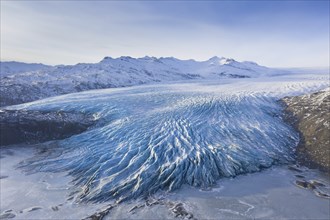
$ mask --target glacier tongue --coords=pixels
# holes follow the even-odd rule
[[[294,149],[298,141],[298,134],[281,120],[281,106],[276,102],[276,98],[269,96],[250,94],[231,94],[181,90],[181,84],[167,86],[148,86],[117,90],[104,90],[73,94],[47,99],[24,105],[13,107],[18,108],[37,109],[43,111],[71,111],[92,113],[100,119],[96,127],[85,132],[60,141],[45,143],[41,146],[47,149],[34,157],[21,163],[21,167],[30,172],[37,172],[44,171],[51,172],[68,171],[74,178],[76,201],[91,201],[95,202],[115,199],[119,201],[146,196],[159,190],[173,190],[178,188],[183,184],[204,187],[210,186],[221,177],[228,177],[249,172],[254,172],[278,163],[285,163],[292,160]],[[202,90],[206,89],[205,85]]]

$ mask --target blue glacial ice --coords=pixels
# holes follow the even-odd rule
[[[147,196],[159,190],[172,190],[177,189],[184,184],[201,187],[211,186],[217,180],[223,177],[230,177],[249,172],[255,172],[279,163],[286,163],[293,160],[295,147],[299,139],[298,135],[291,127],[284,123],[281,114],[282,108],[275,97],[261,95],[213,93],[194,91],[186,91],[164,86],[147,86],[128,89],[112,89],[86,92],[67,95],[48,99],[14,107],[44,111],[56,111],[83,112],[87,114],[93,114],[98,120],[97,124],[85,132],[66,139],[42,144],[47,150],[21,163],[21,167],[32,172],[54,172],[67,171],[74,178],[75,196],[76,201],[93,202],[99,202],[113,199],[119,201]]]

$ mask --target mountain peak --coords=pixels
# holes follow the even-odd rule
[[[105,62],[113,60],[113,58],[109,56],[105,56],[100,62]]]
[[[124,60],[125,61],[135,59],[133,57],[129,56],[121,56],[117,59]]]
[[[228,58],[215,56],[206,61],[211,65],[222,65],[229,64],[233,62],[235,62],[235,60],[231,58]]]
[[[207,61],[211,61],[212,62],[221,60],[223,57],[219,58],[218,56],[214,56],[212,57]]]

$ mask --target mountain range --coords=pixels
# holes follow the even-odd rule
[[[247,78],[256,77],[273,76],[285,73],[285,70],[274,69],[261,66],[253,62],[239,62],[233,59],[221,57],[213,57],[205,61],[183,60],[171,57],[163,57],[159,58],[146,56],[142,58],[134,58],[127,56],[116,58],[106,57],[98,63],[79,63],[75,65],[63,65],[51,66],[40,64],[31,64],[16,62],[1,62],[0,87],[1,95],[0,106],[12,105],[36,100],[47,97],[76,92],[94,89],[121,87],[145,84],[191,80],[216,80],[226,78]]]

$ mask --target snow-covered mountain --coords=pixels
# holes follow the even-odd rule
[[[9,62],[0,62],[0,77],[4,77],[10,75],[20,73],[32,71],[42,70],[52,67],[50,66],[38,63],[27,63],[11,61],[7,61]]]
[[[93,89],[120,87],[151,83],[188,80],[196,79],[201,80],[205,79],[209,80],[225,78],[244,78],[266,76],[272,76],[286,72],[275,69],[271,69],[252,62],[238,62],[233,59],[214,57],[206,61],[184,60],[180,60],[172,57],[160,58],[151,57],[135,58],[125,56],[117,58],[106,57],[98,63],[81,63],[74,65],[49,67],[34,71],[30,71],[12,75],[4,72],[0,82],[1,98],[0,106],[15,104],[31,101],[51,96]]]

